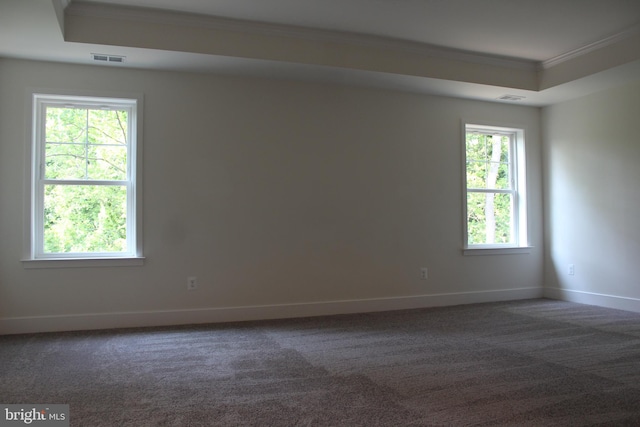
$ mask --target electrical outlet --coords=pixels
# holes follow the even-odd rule
[[[575,275],[575,269],[574,264],[569,264],[568,267],[568,274],[571,275]]]
[[[422,280],[427,280],[428,278],[428,269],[426,267],[422,267],[420,271],[420,276]]]
[[[196,290],[198,288],[198,284],[197,277],[188,277],[187,280],[187,289],[190,291]]]

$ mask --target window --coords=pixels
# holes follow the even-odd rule
[[[31,218],[28,259],[36,260],[91,258],[135,258],[141,256],[140,219],[140,190],[138,180],[138,143],[139,131],[138,110],[141,98],[130,99],[33,94],[33,140],[31,156]]]
[[[524,131],[519,129],[467,124],[465,128],[464,150],[465,154],[465,247],[469,249],[527,247],[526,198],[524,150]]]

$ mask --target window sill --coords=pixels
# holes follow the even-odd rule
[[[515,247],[493,248],[463,248],[463,256],[492,255],[506,255],[525,254],[529,254],[534,247],[528,246],[526,247]]]
[[[85,268],[108,267],[117,267],[140,266],[144,264],[145,257],[132,257],[128,258],[62,258],[40,259],[26,259],[22,260],[23,267],[26,269],[51,268]]]

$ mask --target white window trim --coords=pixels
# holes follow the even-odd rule
[[[463,120],[461,128],[462,156],[462,207],[463,239],[462,246],[464,255],[494,255],[529,254],[532,247],[529,242],[528,223],[528,202],[526,174],[525,128],[520,126],[506,125],[474,120]],[[482,131],[493,131],[512,134],[514,135],[512,158],[516,171],[514,175],[515,201],[514,231],[515,235],[515,244],[484,244],[468,245],[467,200],[466,153],[466,135],[469,129],[476,129]]]
[[[27,92],[27,115],[28,119],[25,177],[25,212],[23,256],[22,261],[24,268],[99,267],[142,265],[144,260],[143,251],[142,196],[142,164],[143,94],[110,94],[82,91],[58,91],[30,89]],[[120,253],[64,254],[44,254],[37,249],[42,247],[41,237],[36,228],[40,226],[38,219],[41,198],[38,194],[40,168],[42,153],[35,149],[41,145],[39,141],[44,124],[39,121],[43,114],[37,114],[37,108],[41,108],[45,103],[56,102],[75,103],[83,105],[103,105],[107,102],[130,106],[133,114],[132,120],[130,145],[128,155],[129,176],[133,178],[134,185],[128,188],[128,214],[136,218],[128,224],[128,237],[129,251]]]

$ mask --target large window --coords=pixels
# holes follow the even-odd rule
[[[33,131],[31,187],[30,259],[105,258],[132,258],[141,256],[138,225],[139,208],[137,159],[138,135],[138,99],[87,97],[33,94]]]
[[[466,124],[465,129],[465,138],[464,142],[465,152],[465,247],[470,248],[495,248],[527,246],[526,197],[524,150],[524,132],[519,129]]]

